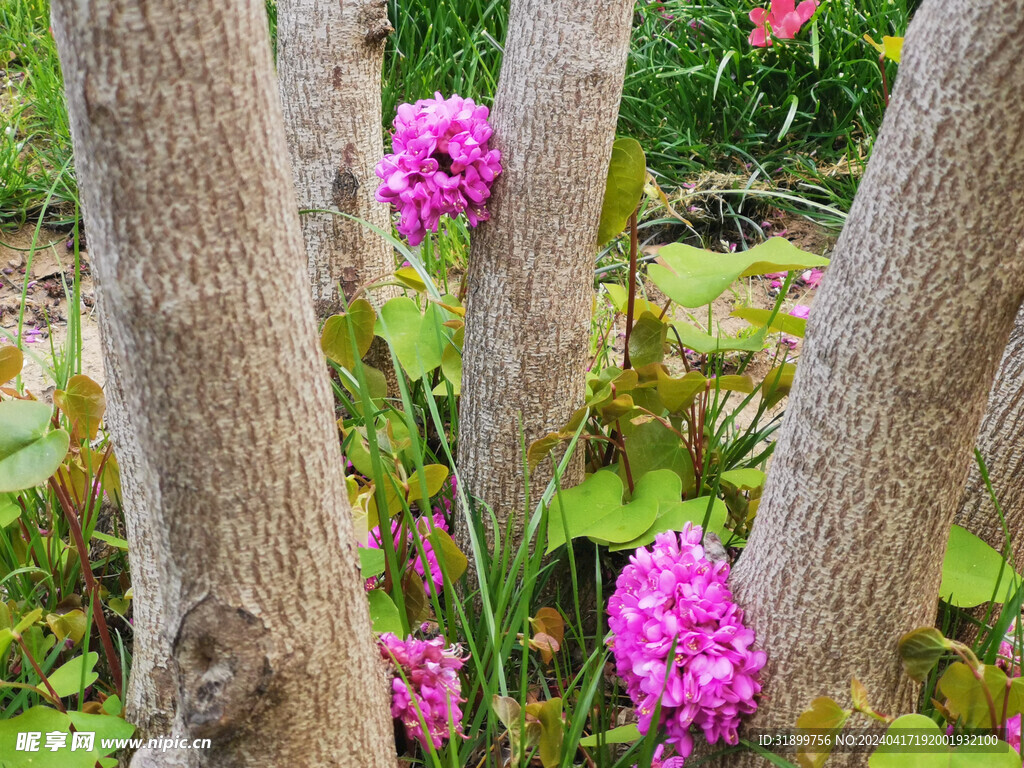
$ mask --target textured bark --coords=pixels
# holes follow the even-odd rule
[[[291,162],[300,209],[337,210],[365,220],[386,232],[389,228],[388,205],[375,201],[374,194],[379,182],[373,170],[383,153],[381,118],[381,72],[384,42],[391,30],[385,0],[282,0],[278,5],[278,70]],[[395,270],[392,249],[384,238],[358,222],[339,216],[326,214],[303,214],[302,223],[315,308],[321,320],[340,311],[339,283],[347,298],[367,282],[378,281]]]
[[[1002,509],[1011,539],[1011,552],[1018,571],[1024,560],[1024,309],[1018,315],[991,392],[976,443],[984,459],[994,493]],[[955,521],[1001,551],[1005,543],[1003,527],[976,462],[971,467]]]
[[[136,754],[134,766],[393,766],[395,759],[387,694],[358,575],[329,386],[317,344],[315,319],[305,279],[302,240],[261,0],[133,3],[128,0],[55,0],[52,22],[64,70],[76,159],[104,319],[108,370],[115,371],[126,429],[116,428],[124,469],[141,490],[128,493],[131,545],[138,555],[147,551],[135,538],[145,530],[158,531],[158,575],[167,591],[160,616],[147,593],[136,595],[136,611],[160,622],[170,645],[178,699],[173,738],[211,738],[213,748]]]
[[[912,22],[896,92],[809,325],[805,349],[758,517],[749,543],[732,577],[735,594],[768,655],[762,704],[752,724],[768,728],[790,727],[816,696],[828,695],[848,706],[851,675],[865,683],[874,708],[893,715],[913,711],[918,690],[902,672],[896,645],[902,633],[934,622],[945,541],[960,495],[985,402],[1024,292],[1023,220],[1024,102],[1012,96],[1024,86],[1024,62],[1014,44],[1024,32],[1024,2],[971,2],[925,3]],[[829,765],[866,765],[867,755],[833,754]],[[766,765],[764,758],[749,755],[729,765]]]
[[[166,566],[169,549],[166,533],[152,513],[158,504],[149,494],[158,489],[158,475],[147,461],[131,431],[131,417],[126,408],[116,356],[106,343],[113,335],[106,327],[102,295],[99,312],[106,370],[105,393],[107,404],[105,421],[114,436],[115,455],[120,467],[123,509],[128,539],[133,543],[128,552],[134,600],[133,605],[132,670],[125,699],[127,719],[136,725],[135,738],[146,740],[171,733],[176,707],[177,688],[172,661],[172,638],[168,636],[164,617],[168,610],[167,604],[178,591],[170,583],[172,575]]]
[[[492,507],[501,523],[522,511],[524,482],[519,422],[527,442],[563,425],[583,401],[585,368],[593,294],[593,271],[598,223],[628,52],[632,3],[628,0],[610,2],[513,0],[503,62],[492,118],[494,134],[491,144],[501,150],[504,171],[495,184],[489,207],[491,219],[474,231],[469,269],[463,388],[460,408],[459,467],[470,494]],[[581,463],[564,484],[580,481]],[[521,535],[522,519],[515,521],[513,539]]]

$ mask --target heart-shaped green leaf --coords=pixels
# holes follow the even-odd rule
[[[69,379],[65,390],[56,390],[53,395],[54,403],[65,413],[77,439],[94,440],[105,410],[105,397],[99,384],[84,374],[78,374]]]
[[[668,330],[668,326],[662,322],[653,314],[645,311],[635,322],[632,328],[628,344],[631,365],[641,366],[662,361],[664,355],[664,348]]]
[[[91,685],[98,679],[98,674],[94,668],[98,660],[98,652],[88,652],[90,653],[75,657],[47,676],[50,685],[59,697],[70,696]],[[43,691],[47,690],[41,683],[37,688]]]
[[[601,212],[597,245],[601,246],[622,232],[632,214],[636,209],[640,201],[646,176],[646,159],[640,143],[633,138],[620,138],[614,142],[608,170],[605,192]]]
[[[387,302],[382,308],[374,332],[389,342],[402,367],[412,380],[417,380],[440,366],[444,349],[452,331],[443,325],[447,318],[443,309],[431,301],[423,314],[409,297],[397,297]]]
[[[933,627],[921,627],[905,634],[899,640],[898,649],[905,670],[912,679],[922,683],[939,660],[951,647],[950,641],[937,629]]]
[[[376,313],[370,303],[364,299],[357,299],[349,305],[347,312],[331,316],[325,321],[321,334],[321,348],[328,359],[348,370],[354,370],[355,356],[353,352],[353,338],[360,359],[366,355],[372,342],[376,320]]]
[[[71,438],[65,430],[50,430],[51,408],[44,403],[24,400],[0,401],[0,493],[10,493],[44,483],[56,472],[67,453]]]
[[[399,636],[403,635],[403,630],[399,612],[396,605],[383,589],[375,589],[367,593],[370,606],[370,613],[373,632],[379,633],[390,632]]]
[[[615,544],[610,547],[611,551],[627,550],[649,545],[659,533],[666,531],[681,531],[686,523],[702,525],[708,512],[709,500],[711,504],[710,516],[704,530],[708,533],[715,533],[723,542],[732,536],[725,526],[728,519],[728,509],[721,499],[706,497],[699,497],[686,501],[676,501],[660,504],[656,518],[648,530],[633,540],[619,544]]]
[[[23,367],[24,357],[20,349],[14,346],[8,345],[0,347],[0,384],[3,384],[15,378],[21,371]]]
[[[943,563],[940,597],[957,607],[973,607],[994,599],[1000,603],[1020,586],[1020,578],[1004,561],[1000,553],[978,537],[960,526],[953,524]]]
[[[907,743],[942,743],[944,732],[937,724],[925,715],[912,714],[899,717],[888,727],[886,739],[868,759],[869,768],[982,768],[1020,768],[1021,756],[1002,741],[996,747],[985,747],[983,752],[972,746],[961,747],[951,750],[917,752],[908,750]]]
[[[658,254],[658,263],[649,266],[648,277],[671,299],[684,307],[693,308],[703,306],[715,300],[739,277],[824,266],[830,263],[828,259],[803,251],[784,238],[772,238],[742,253],[723,254],[696,248],[682,243],[674,243],[662,247]]]

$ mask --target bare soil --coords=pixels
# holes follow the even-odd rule
[[[62,355],[67,341],[69,312],[76,311],[81,319],[82,345],[82,371],[102,385],[104,377],[98,324],[95,315],[95,294],[87,251],[80,252],[81,272],[81,302],[79,307],[70,307],[65,288],[70,292],[74,274],[74,254],[67,246],[68,235],[42,227],[37,236],[34,227],[26,227],[17,231],[0,233],[0,345],[10,344],[17,338],[23,293],[26,299],[24,316],[21,320],[25,365],[21,377],[25,389],[41,399],[50,401],[55,383],[47,371],[55,355]]]

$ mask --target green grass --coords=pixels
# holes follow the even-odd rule
[[[65,224],[74,220],[77,189],[70,161],[72,150],[60,68],[53,39],[49,32],[49,8],[47,0],[0,0],[0,96],[0,114],[4,127],[0,140],[0,223],[17,226],[40,213],[49,195],[45,218],[52,224]]]
[[[847,210],[885,107],[876,54],[862,36],[903,35],[916,0],[827,0],[796,40],[759,50],[748,45],[750,0],[668,0],[662,4],[642,0],[636,5],[632,45],[619,120],[619,134],[637,137],[646,149],[649,167],[668,188],[711,168],[771,180],[811,200]],[[71,148],[59,66],[50,33],[47,0],[0,0],[0,66],[4,66],[0,107],[5,129],[0,138],[0,223],[16,226],[38,215],[48,191],[54,189],[46,220],[63,224],[73,217],[77,191],[69,159]],[[444,0],[434,3],[388,0],[394,34],[389,38],[384,62],[383,121],[389,127],[398,103],[431,96],[434,92],[457,93],[490,105],[497,84],[508,12],[508,0]],[[266,1],[272,34],[276,25],[276,3]],[[888,64],[888,82],[893,82],[897,65]],[[854,173],[834,173],[840,163]]]

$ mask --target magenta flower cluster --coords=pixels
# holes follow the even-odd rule
[[[414,532],[413,527],[423,528],[417,524],[421,518],[415,518],[412,527],[406,525],[404,540],[407,560],[412,563],[413,569],[424,581],[424,587],[428,595],[433,593],[433,585],[440,589],[443,585],[443,574],[430,540],[423,535]],[[403,543],[402,527],[396,519],[391,520],[391,529],[395,551],[400,554]],[[367,548],[380,549],[383,545],[379,526],[375,526],[368,534]],[[434,527],[448,532],[448,526],[443,515],[435,511],[431,521]],[[414,534],[421,541],[426,561],[420,555],[414,543]],[[429,567],[430,579],[425,576]],[[373,588],[376,584],[369,584],[367,588]]]
[[[701,545],[702,528],[687,523],[681,534],[669,532],[658,534],[652,549],[638,548],[617,580],[616,590],[609,601],[609,625],[614,636],[609,640],[618,672],[638,710],[639,732],[647,734],[660,701],[660,723],[676,753],[684,759],[693,751],[692,726],[700,727],[711,744],[723,738],[727,744],[737,744],[740,716],[756,710],[755,696],[761,691],[758,674],[766,661],[765,652],[753,650],[754,632],[743,625],[742,616],[727,585],[729,563],[708,561]]]
[[[442,636],[425,641],[410,637],[404,641],[390,632],[380,635],[381,656],[393,666],[391,715],[402,723],[410,739],[418,740],[425,749],[430,745],[439,749],[453,732],[464,739],[461,704],[461,685],[458,674],[468,657],[461,655],[457,646],[445,648]]]
[[[488,109],[458,95],[445,99],[437,92],[435,98],[399,105],[393,125],[392,154],[386,155],[378,164],[375,172],[383,181],[376,194],[376,199],[393,205],[400,213],[399,231],[413,246],[421,243],[427,231],[437,232],[440,218],[445,215],[455,218],[464,213],[472,227],[489,217],[485,207],[494,178],[501,173],[500,152],[487,146],[493,130],[487,122]]]

